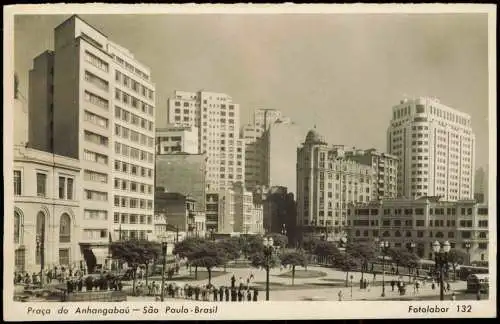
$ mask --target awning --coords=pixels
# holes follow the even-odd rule
[[[110,256],[107,248],[99,248],[95,247],[91,249],[96,258],[97,264],[104,264],[106,259],[108,259]]]

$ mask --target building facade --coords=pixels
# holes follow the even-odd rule
[[[76,16],[72,16],[55,28],[55,51],[41,54],[47,59],[39,64],[36,61],[30,77],[30,84],[39,84],[30,90],[30,120],[49,120],[49,134],[44,133],[40,128],[47,129],[46,122],[31,124],[29,141],[34,146],[39,140],[41,149],[79,160],[82,168],[81,207],[83,232],[80,243],[98,259],[108,255],[109,232],[113,240],[126,230],[130,238],[146,238],[153,233],[154,161],[154,127],[155,88],[148,68],[136,60],[131,52],[109,40],[105,35]],[[46,80],[47,87],[40,85],[41,80]],[[49,61],[52,56],[53,70]]]
[[[203,213],[195,210],[195,200],[191,197],[181,194],[182,193],[155,191],[155,237],[160,241],[169,241],[167,236],[174,234],[170,232],[175,232],[176,236],[176,241],[182,240],[186,237],[205,237],[205,227]]]
[[[293,193],[289,193],[286,187],[270,187],[263,202],[263,219],[265,232],[274,233],[280,233],[284,234],[288,237],[289,243],[295,242],[297,238],[296,223],[296,204]]]
[[[477,204],[474,200],[458,201],[442,201],[437,197],[422,197],[416,200],[405,199],[384,200],[367,204],[350,206],[347,221],[349,236],[355,239],[375,239],[388,241],[392,247],[398,247],[411,249],[411,243],[415,243],[414,252],[422,258],[432,259],[432,243],[436,241],[442,242],[449,241],[453,249],[458,249],[468,253],[471,261],[487,261],[489,240],[488,225],[488,206]],[[471,243],[468,251],[466,243]]]
[[[160,116],[159,127],[164,127],[163,124],[175,124],[183,126],[198,128],[198,152],[206,154],[207,158],[207,164],[206,185],[208,190],[218,191],[227,188],[231,188],[234,182],[244,182],[244,170],[245,152],[244,143],[239,134],[239,120],[240,116],[239,105],[232,102],[232,98],[226,94],[202,91],[195,92],[175,91],[174,96],[168,99],[167,116]]]
[[[16,271],[39,272],[41,268],[48,269],[56,265],[83,267],[83,256],[79,244],[82,234],[83,221],[80,204],[82,198],[80,168],[78,160],[28,148],[23,145],[15,145],[14,152],[13,178],[14,182],[14,235],[15,265]],[[98,259],[97,263],[104,265],[105,259]]]
[[[331,240],[339,239],[346,222],[348,204],[355,202],[370,202],[375,181],[371,167],[345,158],[345,153],[342,147],[329,146],[325,141],[314,129],[307,133],[305,141],[302,146],[297,149],[297,217],[296,222],[298,231],[302,232],[304,236],[324,236]]]
[[[472,199],[474,191],[474,175],[475,137],[471,128],[471,116],[441,104],[437,99],[429,98],[418,98],[412,100],[404,99],[392,109],[392,118],[387,134],[388,153],[399,157],[398,182],[398,192],[400,197],[415,198],[423,196],[439,196],[446,200]]]
[[[482,166],[475,171],[475,183],[474,187],[475,191],[474,194],[474,198],[477,202],[482,203],[487,203],[488,201],[488,189],[489,184],[488,177],[488,172],[486,167],[486,171]]]
[[[283,186],[289,188],[290,192],[295,192],[296,185],[295,178],[288,176],[295,172],[296,148],[302,143],[303,137],[303,132],[298,125],[291,121],[289,117],[284,117],[280,111],[272,109],[259,109],[254,112],[254,117],[252,122],[242,128],[242,137],[245,141],[245,184],[247,188],[252,191],[259,187]]]
[[[206,156],[201,154],[190,154],[181,153],[177,154],[159,154],[155,156],[156,165],[155,166],[155,184],[157,189],[161,191],[180,193],[193,198],[195,202],[195,211],[205,212],[206,208],[205,202],[206,198],[206,188],[205,184],[206,170]]]
[[[371,167],[375,178],[374,185],[374,189],[372,192],[372,200],[376,200],[396,198],[397,196],[397,182],[398,158],[395,156],[381,152],[379,152],[375,149],[361,150],[353,149],[345,152],[346,158]]]
[[[177,153],[198,154],[198,128],[191,126],[182,126],[170,125],[165,128],[156,128],[156,154],[168,154]]]

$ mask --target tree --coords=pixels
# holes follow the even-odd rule
[[[307,238],[302,242],[302,246],[304,250],[310,253],[313,253],[313,250],[314,252],[316,245],[322,241],[314,238]]]
[[[140,265],[144,265],[158,258],[161,253],[161,246],[159,243],[145,240],[129,240],[125,241],[118,241],[110,243],[110,249],[112,257],[126,262],[133,270],[133,293],[135,293],[136,277],[136,270]]]
[[[264,247],[263,242],[263,237],[260,235],[256,235],[254,236],[245,236],[245,238],[242,238],[242,251],[246,257],[254,255],[255,253],[262,252]]]
[[[357,263],[355,259],[348,253],[344,253],[334,260],[334,266],[335,266],[341,269],[346,272],[346,288],[348,285],[349,271],[357,266]]]
[[[278,233],[269,233],[267,236],[272,238],[274,242],[274,245],[279,246],[283,248],[287,246],[288,244],[288,237],[285,235]]]
[[[198,245],[206,243],[206,239],[195,237],[191,237],[193,238],[186,238],[185,240],[178,242],[175,243],[174,248],[172,252],[173,254],[183,258],[187,258],[190,266],[190,274],[191,272],[191,267],[192,263],[189,260],[189,256],[194,250]],[[195,279],[197,279],[197,266],[195,266]]]
[[[460,250],[454,249],[452,249],[448,254],[448,259],[449,263],[451,263],[454,275],[454,280],[456,280],[456,269],[458,265],[462,265],[466,263],[468,259],[468,254],[465,252]]]
[[[325,241],[319,241],[316,245],[313,252],[316,255],[322,258],[328,258],[331,263],[332,263],[334,259],[338,258],[340,255],[340,251],[336,246],[334,243]]]
[[[350,244],[347,248],[347,253],[351,255],[355,259],[359,260],[361,267],[361,281],[364,277],[364,272],[368,272],[368,263],[373,260],[376,256],[376,252],[375,247],[373,244],[362,242],[364,243],[354,243]]]
[[[187,256],[190,263],[197,267],[203,267],[207,269],[208,275],[208,284],[211,285],[211,280],[212,268],[222,265],[226,263],[226,256],[224,252],[215,242],[211,241],[205,241],[194,248]]]
[[[226,266],[228,261],[235,260],[239,258],[240,256],[240,247],[238,243],[238,241],[229,239],[225,240],[224,240],[217,243],[217,247],[224,253],[226,262],[224,264],[224,271],[226,271]]]
[[[412,252],[406,251],[402,251],[399,259],[400,263],[402,266],[406,266],[408,269],[408,275],[409,283],[411,278],[410,274],[411,274],[413,269],[417,268],[419,264],[419,259],[418,255]]]
[[[285,266],[290,265],[292,266],[292,285],[294,285],[295,269],[296,266],[301,266],[306,267],[307,263],[307,259],[305,255],[303,253],[294,251],[294,252],[287,253],[283,255],[281,260],[281,264]]]
[[[399,271],[399,265],[403,265],[404,264],[405,256],[408,252],[406,249],[400,248],[390,248],[387,253],[396,264],[396,272],[398,275]]]

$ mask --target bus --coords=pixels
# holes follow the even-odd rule
[[[467,278],[467,291],[475,293],[479,290],[484,293],[488,293],[489,289],[489,275],[487,274],[470,274]]]
[[[462,280],[467,280],[468,276],[472,274],[487,274],[489,273],[489,269],[490,268],[486,267],[466,266],[460,265],[457,270],[459,279]]]

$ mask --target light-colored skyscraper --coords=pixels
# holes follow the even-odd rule
[[[279,111],[272,109],[259,109],[254,112],[253,122],[244,126],[242,130],[242,136],[245,141],[245,175],[246,187],[250,190],[254,190],[259,187],[283,186],[288,188],[289,191],[294,192],[296,186],[294,177],[288,175],[295,173],[296,149],[303,139],[303,131],[293,122]]]
[[[371,167],[346,158],[345,153],[342,146],[329,146],[323,138],[314,130],[310,130],[307,134],[305,141],[302,146],[297,149],[297,229],[304,236],[325,236],[329,239],[338,239],[342,233],[346,218],[346,212],[350,203],[371,201],[375,178]]]
[[[140,238],[145,239],[153,234],[154,160],[154,122],[155,90],[148,68],[136,60],[131,52],[111,41],[104,35],[77,16],[73,16],[55,28],[55,50],[46,52],[36,59],[34,69],[30,75],[30,85],[35,85],[42,79],[48,87],[36,86],[30,90],[30,121],[43,120],[43,123],[30,123],[30,140],[33,144],[42,139],[39,149],[51,151],[59,155],[80,159],[83,182],[78,190],[82,190],[81,211],[82,219],[78,221],[82,232],[80,245],[83,249],[90,250],[98,260],[108,257],[108,250],[106,246],[110,239]],[[48,124],[52,131],[47,134],[38,128],[46,129]]]
[[[387,134],[388,153],[399,157],[400,161],[398,175],[398,192],[401,197],[416,198],[424,196],[439,196],[448,201],[473,198],[474,173],[475,137],[471,128],[471,116],[441,104],[437,99],[424,97],[410,100],[404,99],[392,109],[392,118]]]
[[[196,92],[175,91],[174,96],[168,100],[168,111],[167,116],[160,116],[159,127],[164,127],[167,123],[185,126],[193,126],[198,128],[198,152],[207,154],[207,190],[216,191],[232,187],[234,182],[245,182],[244,165],[245,157],[244,142],[239,136],[239,120],[240,116],[239,105],[232,102],[232,98],[225,94],[202,91]]]

